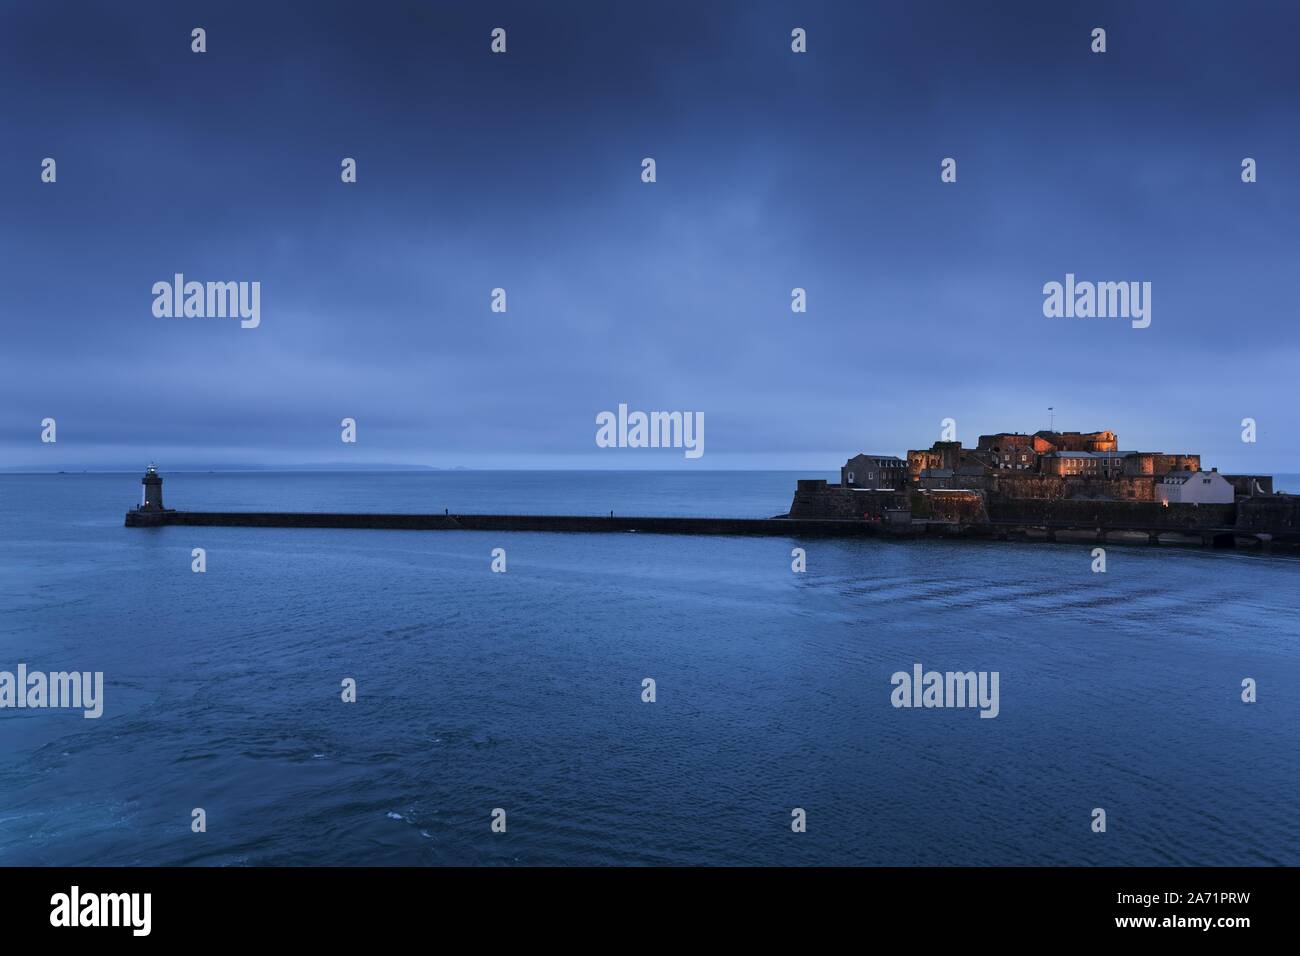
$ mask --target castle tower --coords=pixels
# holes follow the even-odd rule
[[[162,479],[153,463],[150,463],[142,480],[142,502],[139,510],[146,511],[164,511],[162,495]]]

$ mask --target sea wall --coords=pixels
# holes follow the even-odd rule
[[[126,514],[126,525],[141,527],[169,525],[298,528],[344,528],[367,529],[451,530],[461,527],[452,517],[445,515],[342,513],[248,512],[209,512],[175,511],[157,512],[131,511]]]
[[[1238,529],[1268,533],[1291,532],[1300,532],[1300,496],[1290,495],[1274,495],[1265,497],[1253,497],[1240,500],[1238,504]]]
[[[973,525],[987,524],[989,519],[986,509],[984,492],[969,490],[913,490],[908,497],[911,513],[914,517]]]
[[[150,512],[128,511],[125,522],[128,527],[197,526],[403,530],[466,530],[512,532],[521,531],[601,533],[629,532],[710,535],[747,535],[872,536],[880,530],[869,522],[820,519],[770,519],[532,515],[431,515],[407,514],[215,512]]]
[[[1015,498],[975,491],[914,490],[900,493],[856,491],[818,479],[799,481],[791,506],[790,517],[857,519],[881,514],[885,507],[909,507],[913,517],[978,525],[993,522],[1015,522],[1034,525],[1075,524],[1097,527],[1108,525],[1174,529],[1228,527],[1235,521],[1235,506],[1177,504],[1166,507],[1152,500],[1115,500],[1060,497],[1083,486],[1079,483],[1048,476],[1030,476],[1011,480],[1020,488],[1037,493]],[[1131,482],[1151,488],[1150,479],[1087,482],[1094,494],[1104,492],[1103,484],[1117,491]]]
[[[1236,505],[1211,505],[1172,504],[1167,507],[1157,503],[1137,501],[1104,501],[1073,499],[1009,499],[991,498],[988,503],[989,516],[994,522],[1036,525],[1051,525],[1072,524],[1087,528],[1126,527],[1149,529],[1191,529],[1232,527],[1236,517]]]

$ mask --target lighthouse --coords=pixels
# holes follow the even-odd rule
[[[142,487],[141,503],[127,512],[125,518],[125,525],[129,527],[156,527],[170,523],[177,513],[173,510],[164,508],[162,494],[162,479],[155,464],[150,463],[141,481]]]
[[[158,472],[155,464],[150,463],[142,480],[142,500],[139,511],[159,512],[164,511],[162,495],[162,479]]]

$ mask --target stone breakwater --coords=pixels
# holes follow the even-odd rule
[[[1284,544],[1291,538],[1300,545],[1300,534],[1275,536],[1252,531],[1238,534],[1232,526],[1220,524],[1225,515],[1205,513],[1195,523],[1172,516],[1163,524],[1146,524],[1130,511],[1123,522],[1105,523],[1094,509],[1066,509],[1060,521],[1037,510],[1018,519],[990,520],[981,515],[980,519],[920,518],[882,521],[843,517],[779,516],[765,519],[628,516],[246,512],[129,511],[125,519],[126,527],[195,526],[451,531],[582,533],[631,533],[697,535],[817,537],[953,538],[1031,541],[1081,540],[1094,542],[1199,544],[1220,547]]]
[[[344,513],[132,511],[126,514],[126,527],[153,527],[170,525],[285,528],[320,528],[449,531],[461,530],[599,533],[636,532],[663,534],[744,535],[872,536],[881,530],[869,522],[826,519],[794,519],[783,517],[764,519],[613,516],[519,515],[487,515]]]

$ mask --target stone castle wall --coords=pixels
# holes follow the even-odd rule
[[[1035,474],[1000,474],[993,480],[994,494],[1000,497],[1022,499],[1067,499],[1083,497],[1104,497],[1127,501],[1152,501],[1156,499],[1154,481],[1148,477],[1120,476],[1112,478],[1091,478],[1087,479]]]
[[[881,515],[885,508],[898,506],[907,502],[906,492],[886,492],[871,490],[857,490],[838,485],[831,485],[824,479],[800,479],[788,514],[793,518],[848,518],[860,519],[867,515]]]
[[[1095,501],[1072,499],[995,499],[988,502],[991,520],[1044,525],[1064,523],[1076,523],[1083,527],[1124,527],[1184,529],[1232,527],[1236,518],[1236,506],[1231,504],[1212,505],[1172,504],[1167,507],[1154,502],[1136,501]]]
[[[1276,495],[1265,497],[1257,497],[1244,499],[1238,503],[1238,527],[1244,530],[1265,531],[1300,531],[1300,496],[1288,495]]]

